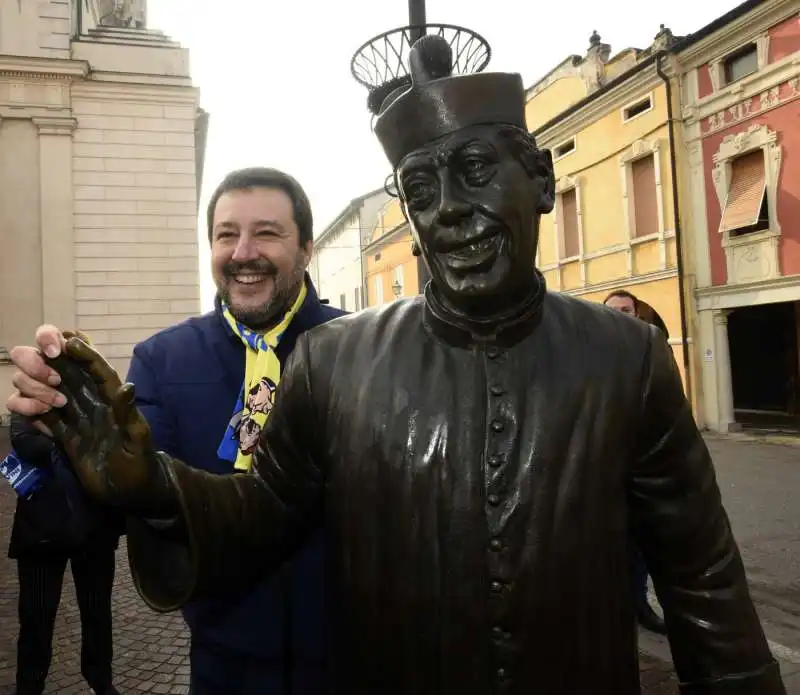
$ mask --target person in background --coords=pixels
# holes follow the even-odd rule
[[[54,624],[60,601],[66,564],[70,562],[81,621],[81,673],[96,695],[120,695],[112,683],[112,665],[113,651],[111,597],[115,571],[115,552],[124,527],[124,518],[109,508],[90,501],[66,463],[66,457],[49,438],[20,416],[12,415],[10,439],[14,454],[41,471],[41,482],[32,494],[18,497],[9,546],[8,556],[17,561],[19,589],[18,605],[19,631],[17,650],[16,695],[39,695],[43,693],[51,661]]]
[[[632,545],[632,550],[634,569],[634,587],[636,599],[637,618],[640,625],[644,628],[658,634],[666,634],[666,628],[663,619],[654,611],[649,602],[647,593],[648,577],[648,571],[639,549]],[[634,295],[626,290],[617,290],[610,293],[605,299],[603,303],[607,306],[621,312],[640,319],[659,328],[667,340],[669,335],[666,325],[658,313],[648,304],[639,299]]]

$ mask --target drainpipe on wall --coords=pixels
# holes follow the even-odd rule
[[[678,177],[676,158],[672,88],[670,78],[665,74],[662,68],[662,58],[667,55],[667,51],[660,51],[656,57],[656,72],[665,84],[668,120],[668,129],[673,205],[673,212],[675,231],[677,271],[679,290],[679,303],[684,371],[686,380],[686,392],[688,403],[692,406],[692,380],[687,320],[682,234],[680,214]]]
[[[359,306],[358,311],[362,310],[366,308],[367,285],[366,284],[366,269],[364,259],[365,249],[369,242],[365,243],[365,231],[363,228],[361,218],[361,211],[359,211],[359,258],[360,268]]]

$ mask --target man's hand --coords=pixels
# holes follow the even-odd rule
[[[76,335],[88,343],[88,339],[81,332],[61,331],[53,325],[42,325],[36,331],[35,346],[18,346],[11,349],[10,356],[17,369],[12,378],[12,383],[15,390],[8,399],[7,406],[11,412],[34,418],[48,412],[54,408],[61,408],[66,402],[66,397],[56,389],[61,382],[60,374],[46,364],[45,357],[55,358],[62,354],[67,339]],[[35,425],[49,436],[53,434],[38,420]]]
[[[83,486],[89,494],[99,501],[120,506],[132,514],[164,516],[174,512],[174,494],[164,475],[161,462],[152,447],[149,427],[134,403],[134,388],[132,384],[122,384],[116,371],[99,353],[78,337],[69,337],[64,344],[62,354],[55,358],[45,357],[46,367],[55,371],[61,380],[57,390],[65,397],[64,405],[43,414],[39,417],[65,449]]]
[[[11,349],[10,356],[17,369],[12,378],[12,383],[15,390],[6,403],[9,411],[33,418],[49,411],[54,407],[63,407],[66,398],[55,389],[60,383],[60,375],[45,364],[44,355],[54,358],[61,354],[65,343],[65,337],[59,329],[50,325],[39,326],[36,335],[36,346],[18,346]]]

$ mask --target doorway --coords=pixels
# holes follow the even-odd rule
[[[798,329],[800,312],[798,302],[781,303],[744,307],[734,310],[728,317],[728,330],[734,407],[737,423],[757,425],[799,425],[800,421],[800,398],[797,393],[800,382],[800,358],[798,354]]]

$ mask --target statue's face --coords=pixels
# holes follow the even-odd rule
[[[528,162],[540,161],[540,166],[524,166],[520,146],[497,126],[480,126],[461,130],[406,156],[397,169],[397,182],[414,237],[429,268],[434,285],[447,301],[468,314],[477,303],[485,305],[487,299],[497,303],[497,310],[507,309],[506,303],[531,287],[535,273],[534,262],[540,216],[553,208],[553,185],[552,164],[548,153],[528,151]]]

